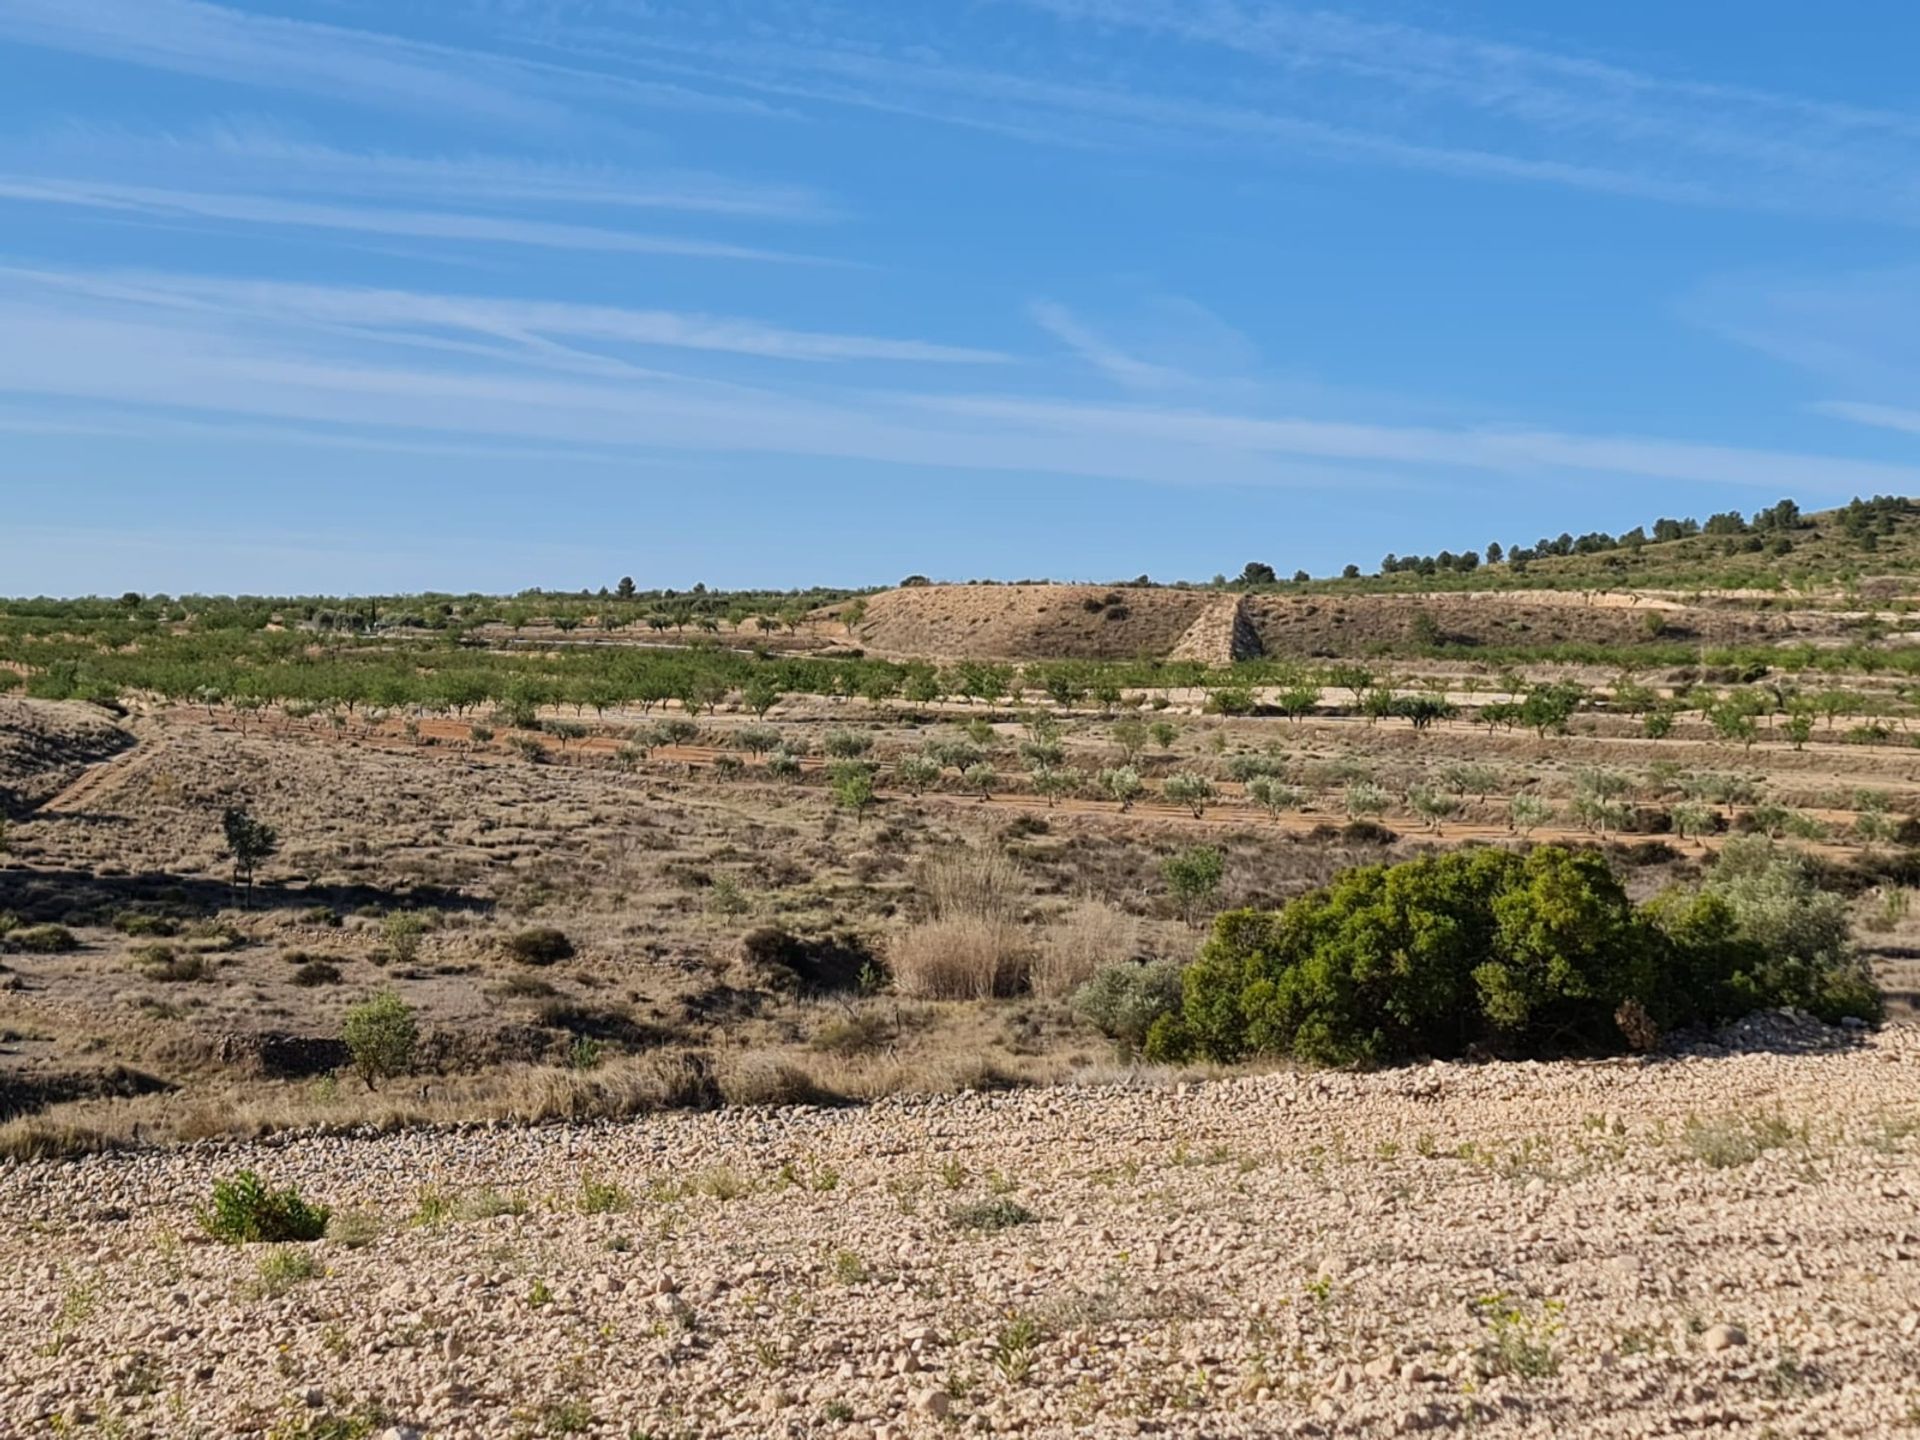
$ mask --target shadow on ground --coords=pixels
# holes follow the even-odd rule
[[[437,886],[396,887],[361,883],[330,885],[258,884],[251,893],[221,880],[156,872],[104,875],[61,869],[0,868],[0,911],[9,911],[29,923],[105,924],[121,910],[143,909],[183,916],[207,916],[224,909],[285,910],[326,906],[343,915],[368,908],[384,910],[405,908],[446,912],[490,913],[494,902]]]

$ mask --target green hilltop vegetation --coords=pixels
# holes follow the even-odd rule
[[[405,706],[462,714],[487,705],[522,714],[547,704],[599,709],[673,700],[696,712],[732,697],[763,712],[785,694],[841,695],[919,703],[961,698],[994,703],[1032,690],[1058,700],[1118,704],[1123,693],[1204,685],[1235,705],[1250,686],[1349,686],[1353,666],[1265,658],[1222,669],[1170,660],[1039,660],[1024,666],[971,662],[947,666],[866,658],[856,650],[817,655],[801,627],[822,608],[857,623],[871,591],[826,587],[792,591],[642,590],[625,579],[593,591],[525,591],[511,597],[429,594],[365,597],[139,596],[0,601],[0,691],[110,703],[135,693],[208,703],[390,709]],[[1920,506],[1905,498],[1881,497],[1810,515],[1788,500],[1755,515],[1662,520],[1619,537],[1595,533],[1437,556],[1391,557],[1376,575],[1284,582],[1258,563],[1220,589],[1345,594],[1628,587],[1759,591],[1759,607],[1851,602],[1880,577],[1913,576],[1920,553]],[[1392,658],[1469,660],[1489,673],[1536,663],[1611,666],[1628,675],[1684,667],[1694,678],[1749,683],[1769,674],[1868,672],[1920,677],[1920,649],[1875,624],[1844,644],[1702,646],[1649,633],[1637,644],[1452,645],[1440,635],[1395,642]],[[1881,609],[1907,610],[1897,593],[1879,597]]]
[[[1785,592],[1850,591],[1876,579],[1920,574],[1920,503],[1906,497],[1878,496],[1824,512],[1806,513],[1790,498],[1750,516],[1731,510],[1704,519],[1666,517],[1616,536],[1604,532],[1570,533],[1430,555],[1387,555],[1373,574],[1351,564],[1338,580],[1313,582],[1311,588],[1361,592],[1515,589],[1641,589]],[[1264,588],[1268,566],[1249,566],[1236,584]]]

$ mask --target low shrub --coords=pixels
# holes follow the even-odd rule
[[[995,1233],[1034,1222],[1036,1218],[1026,1207],[1008,1197],[1000,1197],[957,1205],[948,1212],[948,1223],[955,1229],[989,1233]]]
[[[749,1055],[722,1071],[718,1081],[720,1093],[728,1104],[743,1106],[835,1105],[842,1102],[843,1097],[820,1082],[803,1067],[793,1062],[763,1055]]]
[[[17,1118],[0,1125],[0,1160],[26,1161],[33,1160],[64,1160],[106,1151],[116,1143],[105,1132],[93,1127],[36,1115]]]
[[[64,926],[56,924],[42,924],[11,929],[5,937],[8,948],[25,953],[48,954],[69,953],[79,948],[79,942],[72,932]]]
[[[1459,1056],[1474,1048],[1508,1056],[1620,1050],[1630,1042],[1618,1017],[1629,1017],[1633,1044],[1645,1045],[1648,1029],[1724,1020],[1763,1006],[1798,1005],[1830,1019],[1879,1016],[1879,998],[1847,942],[1843,903],[1818,893],[1802,861],[1759,840],[1735,842],[1703,885],[1636,907],[1601,855],[1542,846],[1526,855],[1486,848],[1352,870],[1276,912],[1245,910],[1220,915],[1202,955],[1185,974],[1179,1017],[1160,1029],[1158,1046],[1230,1061],[1255,1053],[1287,1054],[1316,1063],[1381,1062],[1417,1056]]]
[[[506,941],[507,949],[513,958],[523,963],[534,965],[548,965],[573,957],[575,950],[570,940],[562,931],[552,927],[535,927],[515,933]]]
[[[741,940],[741,962],[753,982],[773,989],[803,993],[839,992],[871,987],[884,978],[874,956],[861,939],[855,935],[801,937],[779,926],[761,926],[747,933]]]
[[[211,1237],[228,1244],[310,1242],[324,1237],[330,1213],[327,1207],[306,1203],[295,1187],[272,1191],[255,1171],[245,1170],[214,1185],[211,1203],[198,1213],[201,1225]]]
[[[1712,980],[1720,986],[1717,1009],[1731,1015],[1779,1005],[1804,1009],[1833,1024],[1848,1017],[1876,1021],[1883,1017],[1884,1001],[1852,943],[1848,905],[1842,896],[1819,890],[1812,867],[1801,853],[1757,835],[1729,839],[1701,885],[1658,896],[1647,908],[1675,945],[1707,955]]]
[[[1177,1014],[1182,1004],[1182,966],[1168,960],[1143,963],[1124,962],[1105,966],[1074,994],[1073,1009],[1107,1036],[1135,1050],[1145,1048],[1152,1028],[1162,1017]]]
[[[134,966],[145,979],[169,983],[189,983],[205,978],[211,973],[211,964],[203,954],[190,952],[181,954],[169,945],[156,943],[139,948],[133,955]]]
[[[336,964],[323,960],[308,960],[298,965],[292,973],[291,982],[300,988],[311,988],[342,983],[342,973]]]
[[[167,916],[138,911],[122,911],[114,916],[113,925],[115,929],[128,936],[159,938],[170,937],[178,933],[178,922]]]

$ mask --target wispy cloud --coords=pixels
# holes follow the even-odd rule
[[[921,340],[797,330],[746,319],[689,313],[482,296],[461,296],[378,288],[315,285],[147,272],[92,272],[0,267],[0,277],[32,290],[58,289],[103,300],[190,311],[223,319],[352,331],[371,338],[412,339],[423,333],[473,335],[535,349],[558,339],[719,353],[804,363],[865,361],[929,364],[994,365],[1012,359],[1002,352]]]
[[[296,194],[460,204],[492,210],[531,201],[547,207],[684,212],[747,220],[818,222],[842,218],[840,208],[809,186],[742,180],[683,168],[635,170],[615,164],[588,164],[475,151],[433,154],[346,148],[321,142],[257,117],[227,117],[176,134],[70,122],[9,144],[0,141],[0,171],[64,176],[137,177],[146,185],[179,182],[194,189]]]
[[[1885,430],[1908,431],[1914,396],[1920,392],[1920,266],[1907,265],[1827,274],[1744,273],[1721,277],[1696,289],[1681,302],[1680,315],[1706,331],[1758,353],[1817,383],[1827,396],[1842,395],[1807,406],[1815,414]]]
[[[390,110],[459,115],[518,125],[556,126],[576,121],[585,102],[610,100],[639,105],[772,114],[764,104],[606,73],[594,67],[561,65],[498,52],[422,41],[395,34],[267,15],[199,0],[6,0],[0,7],[0,39],[209,78],[241,86],[313,95]]]
[[[1057,33],[1015,44],[951,11],[933,28],[869,9],[812,7],[805,20],[747,26],[719,10],[666,3],[647,7],[654,24],[607,25],[602,9],[548,17],[539,41],[722,94],[752,93],[792,102],[859,107],[995,132],[1037,144],[1111,147],[1132,154],[1175,146],[1222,146],[1465,177],[1564,187],[1662,202],[1920,223],[1920,201],[1906,180],[1920,160],[1920,115],[1649,72],[1589,56],[1276,4],[1171,0],[1004,0],[1057,18]]]
[[[628,455],[751,455],[868,461],[898,466],[1142,481],[1172,485],[1454,486],[1470,478],[1564,485],[1705,483],[1811,496],[1920,488],[1920,469],[1851,459],[1645,436],[1589,435],[1526,426],[1397,424],[1296,414],[1083,403],[1006,393],[951,395],[903,385],[889,368],[845,382],[723,382],[661,370],[610,377],[557,370],[532,346],[542,326],[571,338],[651,336],[799,355],[881,358],[881,342],[582,307],[478,308],[468,315],[460,298],[268,288],[251,311],[243,295],[189,281],[143,293],[135,283],[74,294],[32,274],[0,272],[0,395],[90,406],[132,425],[167,419],[420,443],[581,449]],[[392,348],[416,333],[448,336],[502,333],[509,343],[491,357],[431,358]]]
[[[598,252],[674,256],[702,259],[827,265],[841,262],[775,250],[708,240],[639,233],[598,226],[505,216],[336,204],[261,195],[222,194],[78,179],[47,179],[21,175],[0,175],[0,199],[104,211],[156,222],[205,220],[292,229]]]
[[[1199,449],[1471,470],[1504,474],[1587,472],[1644,479],[1730,485],[1813,494],[1910,487],[1920,482],[1920,468],[1826,456],[1632,436],[1579,435],[1517,426],[1402,426],[1210,413],[1205,411],[1086,405],[994,396],[929,397],[919,402],[940,412],[1049,432],[1102,435],[1118,440],[1185,444]]]
[[[1093,367],[1123,386],[1140,389],[1159,389],[1182,382],[1185,378],[1179,371],[1142,360],[1124,351],[1081,322],[1064,305],[1049,301],[1036,301],[1029,308],[1035,322]]]
[[[1909,434],[1920,434],[1920,409],[1907,408],[1854,401],[1822,401],[1810,407],[1817,413],[1863,425]]]
[[[552,123],[566,116],[564,106],[515,91],[496,61],[376,33],[247,12],[198,0],[8,0],[0,6],[0,39],[264,88],[423,110],[449,111],[510,121]]]

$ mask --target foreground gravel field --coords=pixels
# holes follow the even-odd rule
[[[135,1154],[0,1169],[0,1434],[357,1436],[771,1436],[1384,1434],[1458,1428],[1489,1434],[1889,1434],[1920,1422],[1920,1031],[1900,1026],[1847,1048],[1589,1064],[1430,1066],[1373,1075],[1278,1074],[1176,1088],[1084,1088],[892,1101],[859,1110],[727,1111],[586,1128],[417,1133]],[[212,1244],[194,1220],[214,1181],[247,1166],[335,1210],[328,1240],[286,1248]]]

